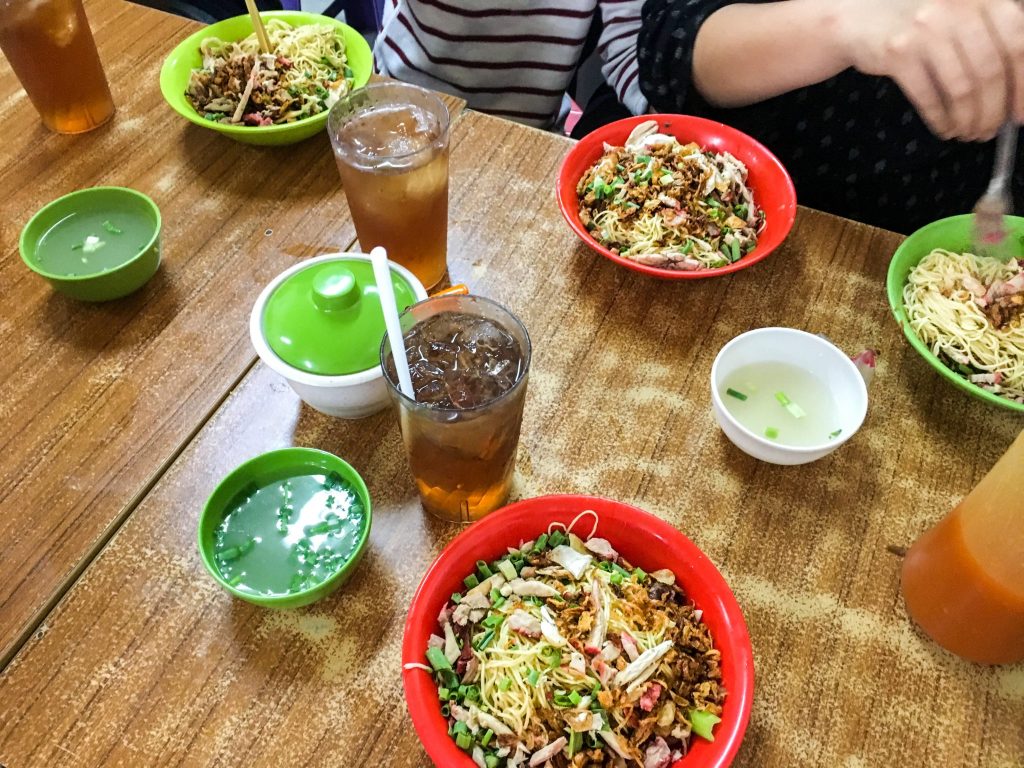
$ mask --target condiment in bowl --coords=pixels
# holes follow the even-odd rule
[[[856,433],[867,414],[867,389],[863,378],[849,357],[824,338],[800,330],[784,328],[763,328],[744,333],[730,341],[719,353],[712,367],[711,390],[714,416],[727,437],[746,454],[770,463],[788,465],[808,463],[829,454]]]

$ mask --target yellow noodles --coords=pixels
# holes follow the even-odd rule
[[[938,249],[929,254],[910,273],[902,294],[907,317],[915,334],[951,367],[964,366],[973,371],[964,375],[984,388],[1008,398],[1024,403],[1024,328],[1019,321],[998,328],[994,326],[977,301],[978,283],[986,289],[998,281],[1008,281],[1022,271],[1015,260],[1005,265],[993,259]],[[975,285],[974,292],[964,283]]]

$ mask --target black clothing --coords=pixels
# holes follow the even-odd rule
[[[639,83],[653,111],[691,114],[724,122],[758,139],[776,155],[792,175],[801,204],[906,234],[936,219],[970,211],[989,183],[994,157],[994,141],[983,144],[944,141],[932,135],[897,85],[888,78],[867,76],[850,69],[820,83],[741,108],[720,108],[707,103],[691,84],[694,40],[702,24],[714,12],[736,0],[647,0],[642,11],[642,27],[638,40]],[[1019,211],[1024,194],[1024,144],[1013,182]]]

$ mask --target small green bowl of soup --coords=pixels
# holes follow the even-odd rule
[[[349,579],[365,550],[371,525],[371,501],[364,481],[348,463],[333,454],[310,448],[287,448],[259,455],[232,471],[210,495],[201,514],[198,531],[198,548],[206,569],[223,588],[236,597],[258,605],[275,608],[294,608],[308,605],[332,593]]]
[[[117,187],[95,187],[70,193],[50,203],[35,214],[22,231],[19,246],[22,258],[28,267],[48,280],[55,289],[74,298],[89,301],[104,301],[119,298],[138,290],[156,273],[160,262],[161,215],[156,205],[148,196],[132,189]]]

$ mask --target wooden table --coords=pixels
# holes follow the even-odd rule
[[[88,6],[121,111],[111,128],[76,140],[50,136],[40,127],[5,64],[0,66],[0,96],[11,132],[0,154],[3,295],[0,299],[0,409],[4,422],[0,475],[0,555],[5,577],[0,585],[0,762],[9,767],[123,765],[428,766],[402,702],[398,649],[405,612],[421,573],[457,530],[423,516],[390,412],[354,423],[327,418],[302,405],[282,380],[252,358],[244,321],[260,287],[297,257],[351,245],[354,235],[323,137],[283,151],[246,148],[183,123],[162,106],[154,83],[163,54],[192,24],[112,0],[94,0]],[[636,504],[673,522],[709,554],[732,585],[749,623],[758,677],[753,716],[736,766],[1019,766],[1024,759],[1024,666],[987,668],[960,662],[924,639],[909,623],[898,592],[898,561],[886,545],[906,545],[972,487],[1019,431],[1021,422],[964,397],[939,379],[905,344],[887,311],[882,287],[886,265],[899,236],[805,209],[787,243],[766,262],[732,277],[691,283],[656,282],[618,268],[580,246],[556,213],[552,182],[569,140],[467,111],[453,126],[450,249],[451,278],[508,305],[529,327],[535,347],[514,496],[590,492]],[[376,508],[369,550],[355,577],[339,594],[306,610],[273,613],[229,598],[207,577],[194,547],[200,505],[222,475],[258,452],[293,444],[320,447],[348,458],[366,477]],[[882,351],[868,421],[855,439],[831,457],[806,467],[778,468],[747,458],[725,440],[711,418],[707,375],[716,350],[740,331],[773,323],[823,332],[849,351],[871,345]],[[15,235],[32,210],[63,191],[103,181],[127,184],[152,194],[165,213],[167,257],[158,278],[136,297],[89,307],[62,299],[18,263]]]

